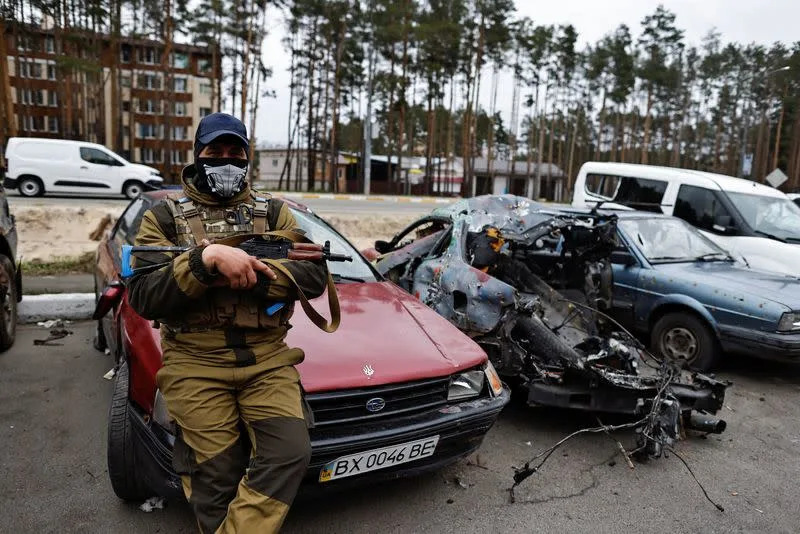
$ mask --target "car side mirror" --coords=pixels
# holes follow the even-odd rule
[[[120,300],[124,292],[124,287],[122,283],[118,281],[113,281],[110,285],[106,287],[101,295],[91,319],[98,320],[105,316]]]
[[[636,264],[636,260],[632,254],[627,250],[616,250],[611,253],[610,260],[612,264],[617,264],[622,265],[626,267],[631,266]]]
[[[735,229],[733,225],[732,219],[730,215],[717,215],[714,220],[714,224],[712,228],[714,230],[721,233],[726,233]]]
[[[385,254],[391,251],[391,247],[390,243],[382,240],[376,240],[374,246],[375,250],[381,254]]]

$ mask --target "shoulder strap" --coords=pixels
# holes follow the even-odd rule
[[[252,195],[254,201],[253,216],[253,233],[258,234],[264,234],[267,230],[267,220],[268,206],[271,199],[270,195],[261,196],[253,192]]]
[[[196,244],[199,244],[202,240],[207,238],[206,232],[198,211],[193,202],[187,197],[181,197],[176,199],[177,203],[182,215],[187,221],[192,232]]]

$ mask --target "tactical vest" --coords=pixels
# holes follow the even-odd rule
[[[267,213],[271,196],[259,196],[253,192],[249,201],[226,207],[196,204],[186,196],[170,195],[168,204],[173,216],[179,246],[194,247],[206,239],[212,242],[230,236],[253,233],[262,234],[269,231]],[[198,310],[187,310],[179,326],[185,331],[202,330],[233,327],[244,328],[271,328],[287,324],[293,310],[293,303],[286,303],[280,311],[270,314],[266,310],[267,304],[253,296],[251,292],[223,287],[217,288],[213,287],[208,289],[203,303],[198,303]]]

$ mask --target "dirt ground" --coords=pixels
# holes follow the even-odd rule
[[[124,208],[117,205],[80,207],[76,206],[16,206],[13,212],[16,218],[19,238],[18,255],[24,262],[50,262],[76,259],[95,250],[98,242],[89,238],[91,234],[104,224],[109,230]],[[359,250],[371,246],[376,239],[388,239],[419,216],[412,214],[385,215],[368,214],[343,214],[324,218],[350,240]]]

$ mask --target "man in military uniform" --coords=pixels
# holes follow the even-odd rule
[[[173,260],[165,268],[132,277],[129,284],[130,305],[143,317],[160,321],[164,365],[157,375],[158,385],[179,428],[174,449],[174,466],[182,478],[185,495],[194,510],[201,533],[278,532],[306,471],[310,456],[310,445],[296,365],[305,357],[300,349],[288,347],[284,341],[299,289],[310,299],[323,293],[328,275],[325,262],[277,260],[284,269],[274,268],[238,249],[213,242],[232,235],[297,229],[294,218],[285,203],[253,192],[246,181],[249,147],[245,125],[230,115],[215,113],[202,118],[195,136],[194,163],[182,170],[183,193],[171,196],[145,213],[135,244],[147,246],[190,246],[194,248],[173,258],[153,251],[137,259],[137,265]],[[242,446],[240,430],[246,431],[252,446],[249,452]]]

